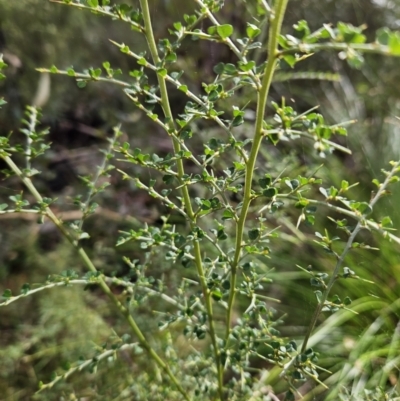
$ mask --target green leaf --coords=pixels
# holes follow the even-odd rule
[[[263,191],[263,195],[269,198],[271,198],[275,196],[278,192],[276,188],[272,187],[268,188]]]
[[[299,209],[306,207],[309,203],[310,202],[306,199],[300,199],[297,203],[296,201],[295,207]]]
[[[247,23],[246,33],[249,38],[252,39],[259,35],[261,31],[256,25],[249,23]]]
[[[384,217],[381,221],[381,223],[380,223],[382,227],[391,227],[393,226],[393,222],[389,216]],[[1,209],[1,204],[0,206],[0,211]]]
[[[288,54],[283,56],[283,60],[292,68],[294,67],[297,61],[296,57],[290,54]]]
[[[251,60],[246,63],[241,63],[239,66],[241,70],[245,72],[249,71],[255,66],[255,62]]]
[[[178,88],[179,90],[185,93],[189,92],[188,91],[188,89],[187,85],[180,85]]]
[[[219,63],[215,66],[214,66],[213,70],[216,74],[220,75],[224,73],[225,64],[221,62]]]
[[[369,204],[365,202],[361,202],[357,208],[357,210],[363,214],[364,215],[370,215],[368,214],[372,213],[372,209],[370,205]]]
[[[6,299],[10,299],[12,296],[12,291],[10,289],[6,289],[6,291],[5,289],[2,295],[2,297]]]
[[[87,0],[87,2],[90,7],[97,8],[99,4],[98,1],[99,0]]]
[[[390,37],[392,32],[391,32],[389,28],[385,27],[380,29],[376,32],[376,41],[380,44],[386,46],[388,46]]]
[[[258,180],[259,184],[261,187],[262,188],[266,188],[271,184],[272,180],[271,176],[270,175],[266,175],[266,176]]]
[[[233,29],[232,25],[228,24],[224,24],[216,27],[216,30],[219,36],[223,39],[225,39],[232,35],[233,31]]]
[[[260,230],[257,228],[249,230],[248,235],[250,240],[253,241],[257,239],[258,237],[259,239],[260,234]]]
[[[235,215],[233,211],[229,210],[224,210],[222,217],[222,220],[228,220],[234,218]]]
[[[157,70],[157,74],[161,76],[162,77],[166,77],[168,72],[167,71],[165,68],[161,68]]]
[[[224,280],[222,283],[222,288],[226,290],[229,290],[231,286],[231,284],[229,280]]]
[[[217,32],[216,26],[212,26],[207,29],[207,33],[210,35],[215,35]]]
[[[21,294],[27,294],[30,290],[30,285],[29,283],[25,283],[25,285],[24,283],[21,289]]]
[[[388,44],[391,54],[394,55],[400,55],[400,33],[398,32],[394,32],[390,35]]]
[[[228,75],[233,75],[237,73],[237,70],[235,65],[230,63],[226,63],[224,67],[224,73]]]
[[[5,203],[1,204],[0,205],[0,211],[5,211],[3,210],[7,209],[8,205]]]
[[[222,293],[220,289],[215,289],[211,294],[213,299],[216,301],[220,301],[222,298]]]

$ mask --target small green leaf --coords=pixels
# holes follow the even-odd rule
[[[219,36],[223,39],[225,39],[232,35],[233,31],[233,29],[232,25],[228,24],[224,24],[216,27],[216,30]]]
[[[157,70],[157,74],[161,76],[162,77],[163,77],[167,76],[167,72],[168,73],[166,69],[165,68],[161,68]]]
[[[6,299],[10,299],[12,297],[12,293],[10,289],[6,289],[6,291],[5,289],[2,295],[2,297]]]
[[[189,92],[188,91],[188,89],[187,85],[180,85],[178,88],[179,90],[185,93]]]
[[[210,35],[215,35],[217,32],[216,26],[212,26],[207,29],[207,33]]]
[[[224,210],[222,217],[222,220],[229,220],[233,218],[234,218],[235,215],[233,211],[229,210]]]
[[[292,68],[294,67],[297,62],[297,60],[295,56],[288,54],[283,56],[283,60]]]
[[[271,176],[267,175],[266,176],[258,180],[259,184],[262,188],[266,188],[271,184],[272,180]]]
[[[245,72],[249,71],[255,66],[255,62],[251,60],[246,63],[241,63],[240,65],[240,69]]]
[[[299,209],[301,209],[305,207],[309,204],[309,201],[306,199],[300,199],[297,203],[296,201],[295,207]]]
[[[256,25],[249,23],[247,23],[247,27],[246,30],[247,36],[251,39],[252,39],[259,35],[261,31]]]
[[[230,63],[228,63],[224,65],[224,73],[228,75],[233,75],[237,73],[237,70],[235,65]]]
[[[260,234],[260,230],[257,228],[249,230],[248,235],[250,240],[253,241],[257,239],[258,237],[259,239]]]
[[[25,283],[25,285],[24,283],[21,289],[21,294],[25,294],[24,295],[28,293],[30,290],[30,285],[29,283]]]
[[[231,288],[231,284],[229,280],[224,280],[222,283],[222,285],[223,289],[228,290]]]
[[[390,35],[388,44],[390,51],[392,55],[400,55],[400,33],[398,32],[392,32],[392,34]]]
[[[263,195],[269,198],[270,198],[274,197],[277,193],[278,192],[276,188],[272,187],[271,187],[269,188],[268,188],[263,191]]]
[[[216,301],[220,301],[222,298],[222,293],[220,289],[215,289],[211,294],[213,299]]]
[[[365,202],[361,202],[357,208],[357,210],[363,214],[364,215],[370,215],[368,214],[372,213],[372,209],[370,205],[369,204]]]
[[[225,64],[221,62],[219,63],[218,64],[214,66],[213,70],[216,74],[220,75],[224,73]]]
[[[383,218],[380,224],[381,224],[382,227],[391,227],[393,226],[393,222],[389,216],[387,216]],[[0,205],[0,209],[1,211],[1,206],[3,205]]]

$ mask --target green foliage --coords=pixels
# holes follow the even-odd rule
[[[168,37],[155,41],[148,0],[140,0],[140,9],[108,2],[64,0],[55,2],[121,21],[146,39],[148,51],[111,41],[124,55],[133,59],[135,67],[126,70],[115,68],[109,60],[80,72],[74,68],[39,68],[40,72],[72,77],[81,89],[92,83],[114,84],[171,143],[171,151],[161,156],[132,146],[121,126],[116,126],[94,175],[81,177],[87,194],[75,193],[72,200],[80,215],[68,225],[53,207],[57,200],[41,194],[34,183],[36,158],[51,149],[46,141],[47,129],[39,129],[41,115],[37,107],[28,106],[20,130],[27,140],[14,143],[11,136],[0,137],[0,157],[7,166],[5,177],[18,178],[27,191],[12,195],[0,207],[0,214],[35,214],[41,223],[53,222],[80,261],[80,268],[51,272],[37,284],[23,283],[18,294],[5,287],[0,306],[7,306],[38,293],[79,293],[75,287],[83,286],[93,303],[109,304],[112,309],[101,324],[102,330],[109,325],[114,330],[102,345],[95,335],[97,344],[91,351],[87,345],[76,361],[58,361],[53,376],[39,379],[37,396],[59,394],[73,396],[74,390],[65,381],[85,381],[84,371],[104,378],[104,387],[99,383],[98,396],[120,399],[250,400],[275,399],[277,394],[290,401],[301,395],[311,398],[321,393],[329,399],[352,397],[385,397],[390,391],[388,381],[398,363],[398,336],[395,331],[388,346],[387,336],[379,335],[371,356],[365,353],[379,329],[392,326],[385,321],[398,312],[398,302],[382,305],[384,310],[358,341],[346,363],[328,362],[322,334],[359,314],[366,303],[365,298],[333,293],[341,282],[371,283],[350,264],[351,253],[376,249],[362,241],[360,232],[370,230],[399,245],[400,238],[393,234],[391,216],[375,217],[376,203],[389,194],[389,187],[399,180],[400,162],[391,162],[389,171],[383,170],[383,181],[373,180],[376,190],[367,202],[354,198],[350,190],[356,186],[341,178],[340,186],[323,182],[315,165],[338,150],[348,152],[336,139],[347,135],[346,122],[331,124],[315,108],[297,112],[283,97],[279,103],[270,99],[271,84],[285,63],[292,68],[319,51],[334,51],[352,67],[361,68],[366,52],[398,57],[398,34],[385,28],[378,32],[375,42],[368,43],[364,28],[341,22],[312,31],[303,19],[293,26],[293,35],[281,33],[288,1],[277,0],[273,9],[262,0],[242,31],[229,24],[220,24],[217,13],[224,9],[222,0],[194,0],[197,10],[171,26]],[[99,208],[97,201],[119,179],[133,183],[131,190],[142,190],[161,204],[165,212],[160,224],[147,224],[121,229],[114,239],[125,269],[121,276],[106,271],[90,249],[88,220]],[[291,319],[291,310],[285,318],[275,309],[280,297],[271,297],[273,272],[268,258],[288,239],[278,220],[293,217],[291,242],[308,244],[316,254],[321,249],[326,255],[326,272],[295,264],[309,281],[314,312],[300,334],[281,334],[284,322]],[[192,88],[185,80],[185,71],[178,68],[179,49],[186,40],[193,46],[204,40],[228,47],[237,61],[217,63],[213,69],[215,76],[202,83],[201,89]],[[266,168],[262,153],[290,143],[296,152],[300,139],[310,142],[308,154],[313,161],[300,174],[294,163],[282,167],[276,159]],[[383,388],[375,394],[354,385],[365,379],[360,372],[354,372],[359,357],[371,377],[371,386]],[[180,90],[187,101],[178,114],[171,111],[171,91]],[[200,148],[193,142],[207,123],[219,128],[218,135],[200,139]],[[267,48],[267,60],[257,63],[256,51]],[[242,90],[252,94],[251,106],[240,101]],[[378,373],[369,367],[379,355],[383,360]],[[318,227],[313,242],[306,238],[315,223]],[[267,26],[267,40],[256,42]],[[90,313],[84,310],[75,312],[83,320]],[[61,319],[53,306],[49,310],[54,319]],[[272,105],[272,116],[264,113],[268,102]],[[246,118],[252,108],[256,109],[254,120]],[[95,334],[85,326],[83,336]],[[125,368],[120,355],[131,362]],[[208,20],[211,25],[204,29],[202,21]],[[138,175],[139,168],[147,171],[147,175]],[[0,59],[0,70],[8,66]],[[110,380],[107,370],[115,372]]]

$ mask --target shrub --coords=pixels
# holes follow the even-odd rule
[[[278,399],[277,394],[290,401],[300,394],[311,399],[322,392],[325,399],[340,397],[387,397],[389,378],[399,360],[395,352],[398,336],[376,338],[377,353],[384,361],[370,369],[365,350],[382,324],[398,307],[396,302],[386,305],[374,325],[369,326],[342,367],[326,360],[325,334],[363,309],[370,298],[352,299],[331,292],[339,281],[367,282],[347,263],[348,254],[373,248],[364,242],[361,231],[371,230],[398,244],[400,239],[393,234],[391,217],[373,217],[375,204],[389,193],[388,187],[399,178],[400,162],[391,162],[381,181],[374,179],[376,188],[368,202],[352,198],[352,185],[343,177],[338,188],[322,181],[319,160],[348,150],[334,138],[347,135],[346,123],[330,123],[314,108],[296,111],[285,98],[271,102],[273,112],[266,113],[272,81],[302,77],[331,80],[339,79],[334,73],[290,70],[319,51],[334,51],[353,68],[361,68],[364,53],[400,56],[400,35],[387,29],[378,30],[375,41],[367,44],[364,28],[340,22],[311,31],[306,21],[299,21],[288,34],[281,32],[288,0],[277,0],[273,7],[263,0],[247,7],[252,16],[243,29],[219,22],[218,15],[224,1],[194,0],[196,10],[172,25],[166,38],[155,41],[148,0],[141,0],[138,10],[124,4],[113,5],[107,0],[65,0],[59,3],[122,21],[146,38],[148,51],[136,50],[134,45],[112,42],[121,52],[135,60],[136,68],[124,72],[107,62],[80,72],[72,67],[63,70],[55,66],[38,71],[71,76],[81,88],[94,81],[116,85],[171,143],[172,152],[160,155],[131,146],[134,133],[125,133],[122,126],[115,127],[102,161],[94,175],[81,177],[87,188],[87,195],[74,194],[73,203],[80,211],[79,219],[67,224],[53,209],[56,200],[42,195],[35,185],[35,159],[50,149],[46,129],[40,129],[40,111],[35,107],[27,107],[22,130],[26,143],[13,143],[10,136],[0,138],[0,156],[7,165],[6,177],[17,176],[28,191],[9,196],[9,202],[0,204],[1,213],[36,213],[39,222],[51,220],[80,258],[81,269],[70,269],[48,276],[41,285],[23,284],[20,295],[4,289],[2,307],[49,288],[76,293],[62,287],[83,287],[89,290],[91,302],[103,302],[102,292],[115,312],[105,319],[116,332],[90,356],[64,364],[65,372],[56,374],[46,383],[40,382],[38,394],[75,394],[80,397],[91,387],[97,397],[122,399],[251,400]],[[100,207],[96,202],[118,176],[161,203],[165,214],[158,223],[138,227],[136,222],[126,222],[116,241],[126,267],[124,274],[112,274],[91,255],[88,219]],[[287,336],[280,333],[284,321],[291,321],[291,310],[284,319],[278,315],[280,297],[274,297],[269,258],[289,241],[300,242],[318,253],[320,249],[328,255],[326,272],[303,264],[304,258],[296,255],[296,266],[314,289],[314,311],[305,329]],[[228,47],[237,61],[217,63],[201,89],[191,86],[178,66],[180,45],[189,40],[192,47],[205,40]],[[356,358],[365,357],[364,373],[372,377],[369,386],[382,386],[382,392],[372,394],[362,384],[363,372],[357,371]],[[102,370],[101,382],[89,377],[75,382],[77,387],[64,384],[86,369],[91,372]],[[308,141],[307,164],[302,167],[296,154],[300,140]],[[171,112],[171,93],[186,98],[180,112]],[[282,218],[295,219],[290,232],[279,227]],[[286,149],[289,156],[281,162],[278,149]],[[309,240],[312,225],[318,227],[313,242]],[[257,63],[253,55],[263,53],[265,61]],[[217,127],[216,134],[208,138],[202,131],[212,132],[212,127]],[[286,272],[278,272],[284,280]],[[77,314],[91,314],[83,310]]]

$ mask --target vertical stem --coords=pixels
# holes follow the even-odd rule
[[[235,252],[231,268],[231,287],[228,302],[228,306],[226,320],[226,342],[230,333],[230,323],[234,306],[237,276],[237,269],[241,254],[242,242],[246,219],[250,204],[252,200],[252,185],[253,175],[258,154],[263,136],[262,132],[263,128],[264,115],[268,96],[277,61],[278,46],[278,42],[284,15],[287,7],[288,0],[276,0],[276,5],[274,10],[270,16],[270,24],[268,44],[268,59],[264,74],[260,91],[258,92],[256,117],[254,137],[249,159],[246,165],[245,186],[244,191],[243,204],[237,226],[235,245]]]
[[[26,143],[26,169],[30,169],[31,167],[31,158],[32,152],[31,148],[32,144],[32,140],[31,136],[35,131],[38,115],[38,111],[36,107],[31,107],[27,110],[29,110],[29,120],[27,132],[25,132],[26,138],[27,136]]]
[[[201,286],[208,318],[209,330],[214,352],[214,357],[217,370],[218,388],[219,398],[223,401],[223,368],[219,349],[218,345],[213,312],[211,292],[208,288],[202,261],[201,248],[198,240],[194,239],[193,243],[195,262],[198,276]],[[153,61],[156,66],[160,64],[161,60],[158,54],[157,48],[153,32],[151,17],[149,9],[148,0],[140,0],[140,3],[144,22],[145,34]],[[183,161],[180,157],[176,162],[177,166],[178,179],[181,185],[181,191],[190,226],[193,231],[196,227],[196,217],[192,207],[189,191],[186,185],[183,185],[184,168]],[[165,78],[158,74],[157,77],[160,89],[161,104],[166,118],[169,129],[174,132],[176,131],[170,105],[167,87]],[[175,154],[181,151],[181,146],[176,134],[172,138]]]
[[[99,284],[102,290],[117,308],[127,321],[133,332],[136,336],[140,344],[147,352],[156,364],[167,374],[178,390],[183,396],[186,401],[190,401],[190,398],[177,379],[169,367],[151,346],[127,308],[123,305],[113,293],[105,281],[101,277],[99,280]],[[47,207],[44,212],[53,222],[62,233],[76,249],[83,262],[88,269],[93,272],[97,272],[96,268],[83,248],[79,245],[75,239],[49,207]],[[2,156],[4,160],[14,173],[19,177],[38,203],[42,203],[43,199],[30,179],[23,174],[22,172],[9,156]]]

